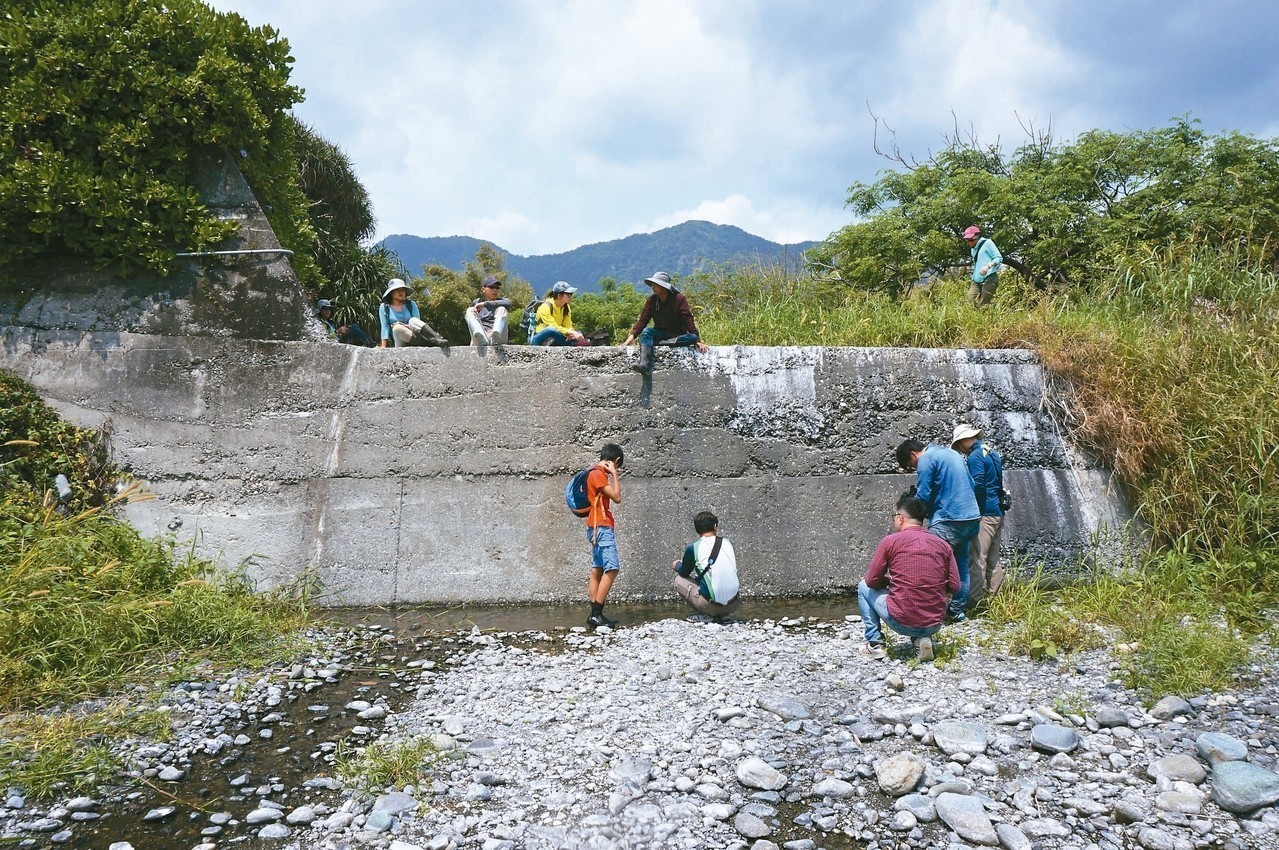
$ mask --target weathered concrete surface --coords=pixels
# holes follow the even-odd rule
[[[141,275],[124,281],[106,272],[86,271],[82,263],[34,264],[16,272],[16,283],[0,293],[0,325],[93,332],[125,332],[171,336],[208,336],[295,340],[315,335],[308,300],[250,188],[230,158],[220,155],[203,162],[196,187],[209,210],[217,217],[239,222],[240,230],[217,250],[253,252],[237,255],[205,256],[183,259],[184,265],[169,278]]]
[[[623,570],[613,598],[668,596],[672,561],[692,536],[691,515],[702,508],[715,509],[736,546],[747,592],[760,595],[811,593],[855,586],[877,541],[888,531],[893,502],[914,477],[896,473],[891,451],[902,438],[945,439],[958,419],[982,426],[1003,453],[1016,507],[1005,528],[1005,553],[1058,564],[1088,555],[1095,535],[1110,537],[1126,517],[1104,474],[1071,451],[1044,408],[1044,370],[1028,352],[720,347],[709,352],[664,351],[651,382],[630,371],[635,349],[550,349],[509,346],[505,350],[365,349],[330,344],[13,327],[0,329],[0,365],[27,378],[70,420],[90,426],[113,420],[115,456],[157,496],[128,508],[130,518],[148,534],[174,534],[227,563],[254,559],[250,572],[265,586],[280,585],[313,570],[330,591],[330,604],[361,605],[433,602],[583,599],[588,557],[582,522],[568,515],[561,496],[568,475],[592,461],[604,441],[619,442],[627,452],[618,530]]]

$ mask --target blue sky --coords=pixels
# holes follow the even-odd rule
[[[821,238],[853,220],[844,206],[848,187],[894,166],[874,151],[877,115],[881,144],[889,126],[901,150],[922,159],[954,133],[1014,148],[1030,126],[1066,141],[1091,128],[1125,131],[1158,127],[1189,113],[1211,134],[1232,129],[1267,138],[1279,137],[1279,3],[1218,0],[1212,3],[1134,0],[898,0],[360,0],[208,0],[212,8],[275,27],[289,42],[296,62],[292,80],[307,91],[295,114],[348,153],[373,200],[380,238],[392,234],[483,237],[516,254],[548,254],[699,218],[731,225],[782,243]]]

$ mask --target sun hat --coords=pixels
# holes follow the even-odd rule
[[[654,287],[659,286],[674,292],[674,286],[669,275],[667,273],[659,271],[643,281],[644,283]]]
[[[960,423],[955,426],[952,436],[952,447],[957,443],[963,440],[973,437],[982,437],[983,431],[971,425],[964,423]]]
[[[976,226],[968,226],[963,233],[963,239],[966,240],[976,239],[980,236],[981,232],[980,228]]]
[[[562,293],[573,294],[578,290],[565,281],[557,281],[551,289],[552,294],[560,294]]]
[[[405,281],[397,278],[393,278],[388,283],[387,287],[382,296],[382,300],[385,301],[394,290],[403,288],[407,290],[409,288]]]
[[[333,306],[332,302],[327,299],[319,299],[316,304],[316,309],[317,311],[324,308],[332,308]]]

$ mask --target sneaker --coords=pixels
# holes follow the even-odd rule
[[[924,662],[932,661],[934,657],[933,643],[929,637],[915,638],[914,642],[916,657],[919,661]]]
[[[962,610],[958,611],[949,611],[948,609],[946,616],[946,622],[951,623],[963,623],[967,621],[966,615]]]
[[[472,345],[479,347],[487,344],[488,340],[484,333],[479,331],[477,331],[472,333]]]
[[[869,658],[876,660],[887,658],[888,654],[883,643],[867,643],[862,650],[862,654]]]

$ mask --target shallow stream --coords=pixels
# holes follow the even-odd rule
[[[375,626],[385,630],[392,641],[369,649],[368,664],[304,695],[293,692],[274,710],[285,717],[273,725],[271,738],[255,737],[252,720],[243,730],[252,740],[243,746],[229,747],[219,756],[193,755],[184,779],[172,784],[149,780],[123,802],[101,806],[98,819],[73,824],[70,838],[55,844],[45,836],[33,836],[33,843],[18,846],[65,848],[69,850],[102,850],[117,841],[129,841],[136,850],[192,850],[207,838],[220,847],[281,848],[290,842],[257,838],[260,825],[245,824],[244,817],[262,798],[281,804],[286,812],[320,796],[334,808],[342,802],[341,792],[300,789],[304,780],[333,771],[320,758],[320,744],[346,740],[357,725],[374,726],[373,736],[351,739],[356,747],[375,737],[380,723],[365,723],[343,707],[353,700],[384,701],[393,712],[413,697],[413,688],[401,685],[408,659],[443,659],[457,650],[446,637],[478,627],[482,632],[560,632],[584,624],[588,606],[580,603],[571,605],[463,606],[399,609],[337,609],[326,612],[326,618],[344,626]],[[837,621],[856,610],[853,598],[843,595],[834,597],[749,600],[738,612],[738,620],[775,620],[806,618]],[[606,612],[620,623],[618,628],[691,614],[682,600],[663,602],[609,604]],[[173,805],[174,813],[153,821],[142,821],[147,811]],[[218,812],[232,812],[237,816],[220,826],[210,820]]]

